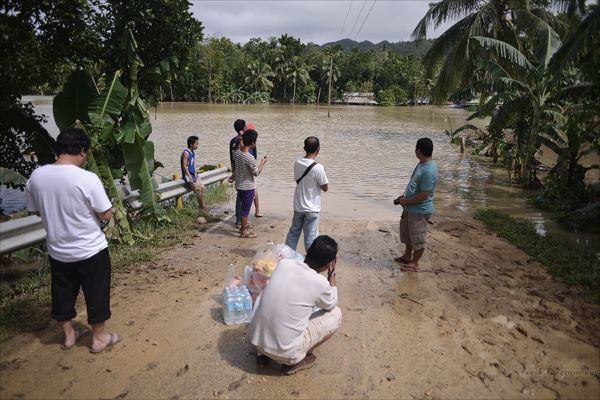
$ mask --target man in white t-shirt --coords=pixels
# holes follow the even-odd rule
[[[320,150],[320,143],[317,137],[312,136],[305,139],[304,143],[305,157],[297,160],[294,165],[294,177],[297,183],[294,195],[294,213],[291,227],[287,235],[286,244],[296,251],[298,241],[301,233],[304,232],[304,242],[306,251],[309,249],[313,241],[319,234],[319,218],[321,207],[321,191],[327,192],[328,188],[328,180],[323,166],[317,163],[315,160]]]
[[[272,359],[282,364],[282,374],[289,375],[313,365],[316,357],[311,351],[329,339],[340,328],[342,315],[339,306],[335,272],[338,248],[337,242],[328,236],[323,235],[316,238],[307,253],[305,262],[285,258],[279,262],[261,296],[248,330],[249,341],[256,347],[258,364],[265,365]],[[327,271],[327,279],[319,273]],[[320,311],[314,312],[314,307],[319,307]]]
[[[76,316],[75,303],[81,287],[86,301],[88,322],[92,327],[93,336],[90,352],[97,353],[113,348],[111,347],[122,339],[118,334],[104,332],[105,321],[110,318],[110,294],[111,266],[107,240],[101,228],[101,221],[109,221],[112,216],[112,206],[97,175],[81,168],[86,162],[91,140],[82,129],[66,128],[58,136],[56,142],[56,153],[58,157],[55,163],[43,166],[35,170],[26,184],[27,209],[40,215],[47,234],[46,240],[51,269],[52,317],[57,320],[64,333],[63,351],[73,348],[78,340],[89,333],[88,328],[75,328],[71,321]]]

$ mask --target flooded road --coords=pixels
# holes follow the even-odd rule
[[[322,214],[330,217],[363,220],[381,220],[398,219],[401,209],[392,204],[392,200],[403,192],[417,160],[413,152],[417,138],[428,136],[434,141],[434,158],[437,162],[440,175],[434,203],[438,215],[455,216],[470,215],[479,207],[494,207],[515,216],[528,218],[535,223],[540,233],[551,232],[559,235],[591,251],[598,252],[600,247],[598,236],[568,233],[538,210],[526,204],[529,193],[507,186],[507,172],[500,166],[467,154],[461,154],[456,146],[450,144],[444,130],[458,127],[464,123],[469,113],[464,110],[424,106],[418,107],[390,107],[334,106],[328,120],[326,107],[295,105],[224,105],[189,103],[162,103],[157,110],[151,109],[153,131],[151,138],[156,144],[156,158],[166,166],[156,172],[167,177],[179,172],[179,158],[189,135],[199,135],[200,143],[197,159],[201,164],[229,163],[228,142],[235,134],[233,127],[234,119],[240,118],[253,123],[259,133],[257,148],[260,157],[267,154],[269,161],[258,181],[262,212],[277,216],[291,215],[294,183],[292,169],[294,160],[302,155],[303,139],[311,134],[321,139],[321,151],[317,160],[324,165],[330,181],[330,189],[322,198]],[[52,117],[50,97],[32,97],[37,111],[48,115],[47,128],[54,137],[58,132]]]

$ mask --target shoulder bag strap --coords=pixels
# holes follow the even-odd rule
[[[317,162],[315,161],[309,166],[307,168],[304,172],[302,176],[298,179],[296,180],[297,184],[306,176],[315,165],[317,165]]]

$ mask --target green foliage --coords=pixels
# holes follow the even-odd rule
[[[595,233],[600,233],[600,202],[593,200],[600,197],[600,190],[596,188],[588,187],[584,184],[582,179],[577,179],[578,185],[570,186],[555,173],[551,173],[544,180],[544,188],[540,193],[532,196],[532,201],[535,206],[550,213],[556,219],[561,222],[578,231],[587,231]],[[584,172],[580,170],[580,175]]]
[[[508,215],[492,210],[481,210],[476,214],[476,218],[481,220],[493,231],[530,255],[546,266],[550,274],[562,278],[566,283],[579,285],[587,289],[594,297],[596,302],[600,302],[600,263],[595,254],[587,254],[557,239],[550,235],[543,237],[538,235],[533,224],[527,221],[513,218]]]
[[[377,93],[376,98],[377,101],[380,105],[385,106],[391,106],[396,105],[396,101],[395,94],[393,89],[389,89],[385,90],[381,90]]]
[[[37,165],[36,160],[28,155],[35,152],[38,163],[45,164],[54,161],[54,141],[42,125],[43,117],[35,115],[32,104],[8,103],[6,107],[0,111],[3,115],[0,119],[0,165],[16,172],[25,177],[29,177]],[[11,183],[11,187],[23,187],[18,183]]]
[[[267,40],[253,38],[243,46],[235,45],[227,38],[211,38],[196,45],[192,51],[193,55],[184,67],[184,72],[175,80],[173,91],[175,99],[230,103],[256,102],[256,92],[271,92],[268,101],[285,102],[306,102],[327,102],[330,66],[332,70],[332,95],[335,99],[342,91],[342,87],[347,91],[375,92],[395,86],[401,89],[401,93],[395,88],[393,93],[401,95],[399,100],[406,103],[409,92],[413,103],[419,98],[430,97],[430,83],[424,76],[421,60],[413,56],[404,57],[384,49],[343,51],[338,47],[322,47],[302,44],[299,39],[285,35]],[[261,95],[259,103],[266,100]]]

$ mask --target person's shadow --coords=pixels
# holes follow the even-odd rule
[[[261,366],[257,365],[255,348],[248,340],[246,334],[247,334],[248,325],[244,324],[241,325],[230,325],[232,326],[223,325],[223,329],[218,340],[217,348],[223,359],[233,366],[239,368],[245,372],[254,374],[263,375],[277,376],[281,375],[280,369],[280,365],[273,361],[266,366]]]

